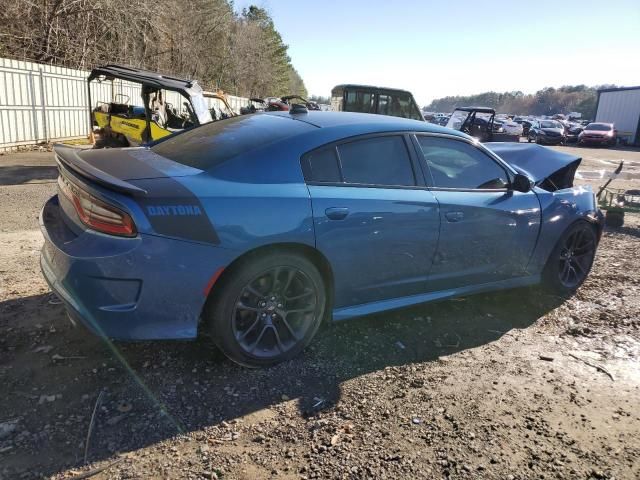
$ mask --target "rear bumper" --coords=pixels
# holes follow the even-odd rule
[[[41,254],[41,270],[50,287],[63,301],[70,316],[98,335],[123,340],[178,339],[194,338],[197,334],[199,318],[207,296],[206,287],[212,275],[230,261],[230,252],[222,248],[142,234],[135,238],[114,237],[88,230],[78,235],[67,227],[62,217],[57,196],[53,196],[44,206],[40,215],[40,225],[45,241]]]

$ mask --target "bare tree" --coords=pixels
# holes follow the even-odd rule
[[[0,0],[0,55],[80,69],[89,69],[103,63],[120,63],[197,79],[209,88],[222,88],[238,95],[264,96],[289,92],[306,93],[302,81],[291,65],[287,49],[267,12],[257,7],[251,7],[239,15],[234,12],[232,4],[227,0]]]

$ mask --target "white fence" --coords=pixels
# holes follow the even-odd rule
[[[0,151],[14,148],[18,146],[85,137],[89,134],[89,108],[87,96],[87,78],[90,72],[34,63],[0,58]],[[126,82],[102,83],[92,82],[91,95],[93,106],[99,101],[109,102],[118,94],[127,95],[131,104],[142,104],[139,85]],[[230,105],[238,114],[241,107],[248,105],[248,99],[234,96],[226,96]],[[181,110],[184,99],[176,92],[166,92],[165,100]],[[210,108],[217,102],[212,99],[206,99]]]

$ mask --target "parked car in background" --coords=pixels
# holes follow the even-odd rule
[[[437,125],[442,126],[446,126],[448,122],[450,117],[445,115],[438,117],[435,122]]]
[[[581,124],[574,122],[570,122],[568,126],[565,128],[566,142],[569,143],[577,143],[579,136],[584,129],[584,128]]]
[[[266,103],[264,99],[255,97],[249,99],[249,102],[247,106],[241,107],[240,112],[242,115],[265,111],[266,107]]]
[[[513,120],[507,118],[505,119],[500,119],[501,123],[502,130],[505,134],[512,135],[523,136],[523,129],[522,125],[518,123]]]
[[[521,125],[522,125],[523,130],[522,135],[526,137],[527,136],[532,123],[533,123],[533,120],[523,117],[515,117],[513,121]]]
[[[541,120],[539,121],[534,121],[530,128],[527,136],[528,142],[534,142],[540,144],[558,145],[566,142],[566,136],[564,131],[564,127],[560,122],[553,120]]]
[[[510,143],[482,145],[468,135],[421,122],[387,116],[352,113],[309,112],[305,109],[233,117],[204,125],[145,148],[79,150],[66,146],[54,147],[59,170],[58,191],[44,206],[39,220],[45,240],[41,256],[42,273],[73,319],[84,324],[100,336],[131,340],[190,339],[206,333],[231,360],[251,367],[266,366],[294,357],[309,343],[324,320],[341,320],[446,298],[541,283],[559,295],[570,294],[582,284],[590,271],[602,229],[602,217],[590,188],[571,188],[580,158],[534,145]]]
[[[581,145],[587,144],[600,145],[607,145],[612,146],[616,144],[617,138],[617,132],[613,123],[589,123],[578,136],[578,143]]]

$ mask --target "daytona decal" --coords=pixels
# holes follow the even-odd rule
[[[179,178],[157,178],[145,180],[132,180],[129,182],[148,191],[147,195],[134,196],[135,200],[143,209],[154,231],[158,234],[180,239],[190,240],[214,244],[219,244],[219,238],[202,204],[197,196],[181,183]]]
[[[202,214],[200,207],[196,205],[166,205],[164,206],[147,206],[147,213],[152,216],[163,215],[177,215],[181,216],[200,215]]]

